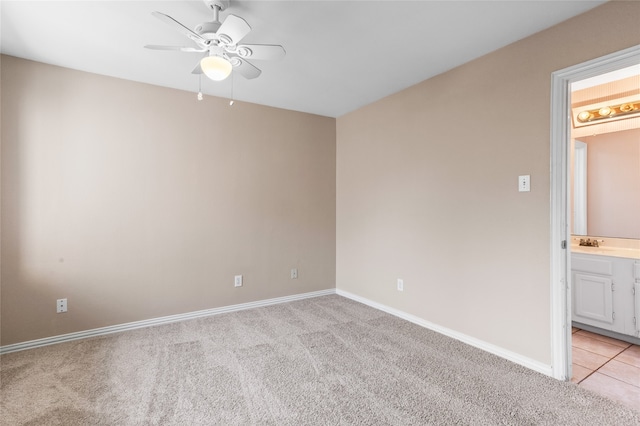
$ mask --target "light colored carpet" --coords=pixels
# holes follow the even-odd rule
[[[334,295],[226,314],[2,355],[1,360],[1,425],[423,425],[640,425],[640,413],[569,383],[560,382],[392,316],[350,300]]]

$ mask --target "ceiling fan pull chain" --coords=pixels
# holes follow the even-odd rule
[[[229,104],[231,106],[233,106],[234,102],[234,97],[233,93],[234,85],[234,74],[232,71],[231,76],[231,98]]]

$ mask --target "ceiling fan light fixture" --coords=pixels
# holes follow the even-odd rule
[[[229,61],[224,58],[220,56],[213,55],[203,58],[200,63],[200,67],[205,75],[212,80],[217,81],[221,81],[227,78],[230,74],[232,70],[232,65]]]

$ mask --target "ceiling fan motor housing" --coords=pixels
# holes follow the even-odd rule
[[[212,22],[206,22],[199,25],[195,27],[195,32],[204,38],[210,40],[217,38],[216,33],[222,24],[218,21],[214,21]]]

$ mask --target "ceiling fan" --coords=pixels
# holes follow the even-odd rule
[[[281,59],[287,54],[281,45],[251,44],[239,44],[244,37],[251,31],[251,27],[243,18],[230,14],[221,23],[219,19],[219,13],[227,8],[230,0],[203,0],[206,6],[213,11],[213,21],[201,23],[192,30],[168,15],[156,11],[151,14],[180,32],[194,42],[195,46],[188,47],[178,46],[146,45],[146,49],[206,53],[205,57],[201,59],[193,70],[193,74],[203,74],[215,81],[221,81],[228,77],[233,69],[247,79],[253,79],[261,75],[261,70],[246,59],[265,60],[272,60]]]

